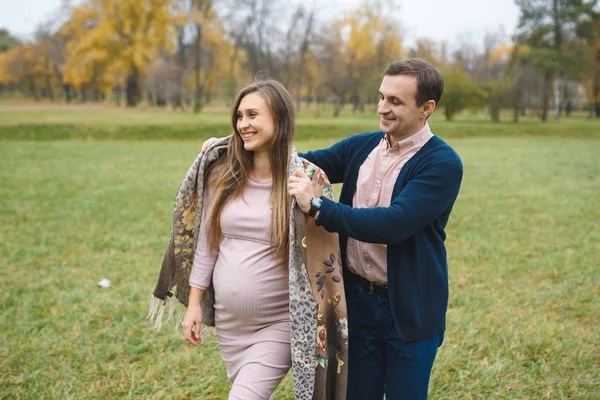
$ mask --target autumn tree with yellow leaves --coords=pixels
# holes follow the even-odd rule
[[[2,83],[13,83],[18,84],[25,93],[38,100],[52,90],[53,83],[53,67],[52,63],[48,61],[43,52],[40,45],[33,43],[26,43],[22,45],[10,48],[8,51],[1,54],[0,63],[0,79]]]
[[[169,12],[169,0],[88,0],[73,9],[72,18],[63,29],[66,36],[71,38],[67,45],[68,56],[65,68],[65,81],[81,88],[90,85],[106,92],[116,85],[126,86],[127,106],[134,106],[141,100],[141,85],[151,61],[161,50],[172,46],[171,38],[172,16]]]
[[[333,116],[338,117],[346,101],[351,100],[354,110],[360,109],[365,102],[373,102],[377,97],[378,89],[384,69],[392,61],[401,59],[404,55],[401,37],[395,23],[387,18],[387,11],[383,2],[379,1],[365,1],[358,10],[346,13],[340,18],[324,29],[318,54],[318,61],[320,72],[320,79],[323,86],[327,87],[336,99]]]

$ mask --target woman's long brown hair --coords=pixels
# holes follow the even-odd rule
[[[274,80],[269,79],[256,81],[245,87],[238,93],[232,109],[232,124],[234,133],[229,142],[226,156],[221,163],[217,176],[214,182],[215,188],[208,215],[208,233],[209,245],[213,248],[217,248],[222,236],[220,221],[221,214],[225,205],[233,199],[241,195],[248,182],[253,164],[253,152],[245,150],[243,141],[237,128],[238,108],[243,98],[250,93],[257,93],[264,98],[275,120],[275,132],[269,144],[269,156],[272,178],[271,203],[272,201],[271,242],[278,255],[287,260],[289,248],[289,224],[291,200],[288,194],[287,184],[289,163],[295,128],[295,110],[292,97],[282,84]]]

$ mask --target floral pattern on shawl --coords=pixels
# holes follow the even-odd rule
[[[306,224],[304,230],[305,236],[301,242],[306,262],[306,269],[310,278],[313,295],[318,307],[316,333],[317,347],[316,356],[316,384],[312,399],[346,399],[346,389],[339,387],[337,380],[335,386],[331,386],[326,381],[328,376],[343,375],[342,381],[346,382],[347,373],[348,337],[346,303],[342,274],[342,267],[339,255],[339,243],[337,234],[328,233],[321,227],[317,227],[313,219],[305,216]],[[304,160],[303,166],[308,177],[314,182],[322,180],[323,196],[330,199],[334,200],[332,187],[324,173],[314,165]]]

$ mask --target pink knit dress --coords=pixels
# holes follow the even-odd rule
[[[222,239],[217,250],[208,249],[206,218],[213,190],[212,186],[205,190],[201,225],[190,278],[190,286],[206,290],[212,280],[215,292],[215,321],[218,340],[229,378],[233,384],[228,400],[243,400],[268,399],[291,365],[289,303],[289,289],[286,271],[283,261],[276,254],[270,242],[271,210],[270,204],[271,180],[258,180],[251,177],[241,198],[234,199],[224,207],[221,216]]]

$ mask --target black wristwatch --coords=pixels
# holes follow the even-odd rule
[[[322,201],[320,197],[315,197],[310,200],[310,210],[309,208],[308,215],[313,218],[314,218],[317,213],[320,209],[322,205]]]

